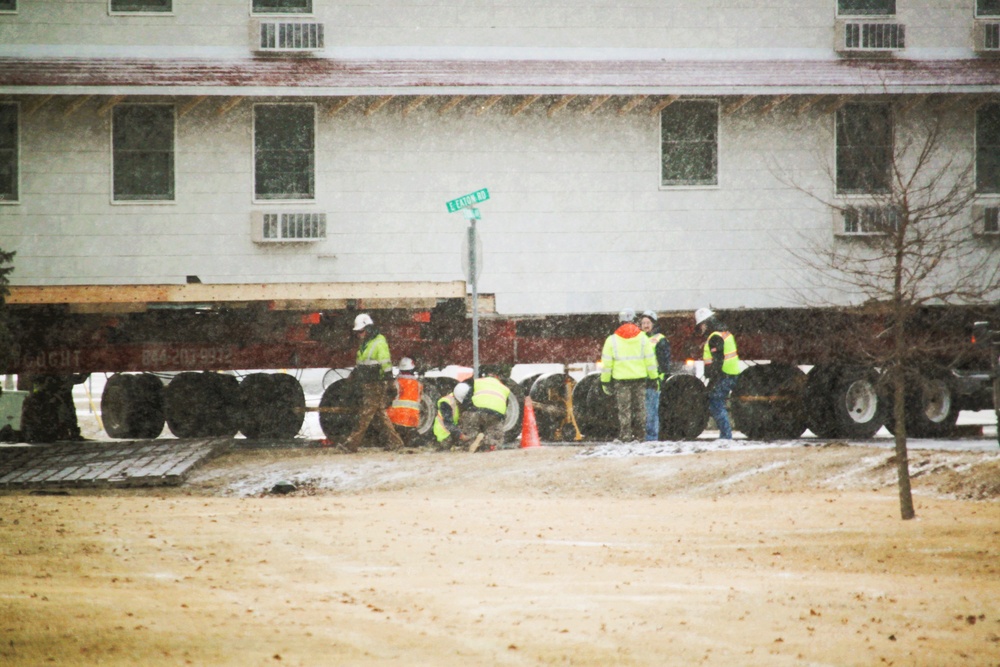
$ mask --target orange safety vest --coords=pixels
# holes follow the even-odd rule
[[[386,412],[391,422],[400,426],[415,428],[420,424],[420,402],[422,391],[422,384],[417,378],[409,376],[399,376],[396,381],[398,389],[397,396]]]

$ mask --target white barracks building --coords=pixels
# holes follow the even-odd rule
[[[198,282],[224,290],[280,285],[364,294],[366,284],[410,297],[465,294],[462,248],[469,222],[445,202],[486,188],[490,198],[478,204],[484,261],[478,290],[495,296],[495,311],[505,315],[608,313],[626,306],[667,311],[795,306],[805,270],[792,256],[810,238],[850,244],[866,233],[865,197],[884,185],[858,155],[879,146],[886,160],[907,130],[935,113],[945,119],[943,141],[956,160],[974,161],[978,199],[967,215],[984,248],[997,245],[1000,173],[1000,0],[359,0],[351,3],[316,0],[0,0],[0,249],[17,252],[12,285],[53,289],[92,285],[107,290]],[[862,215],[844,219],[823,202],[857,202]]]

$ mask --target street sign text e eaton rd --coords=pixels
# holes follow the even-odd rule
[[[483,189],[447,202],[446,204],[448,212],[456,212],[466,207],[485,201],[489,199],[489,194],[488,189],[484,188]]]

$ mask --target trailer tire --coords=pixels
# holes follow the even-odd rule
[[[525,393],[518,383],[508,377],[501,380],[510,391],[508,398],[506,414],[503,422],[504,436],[504,442],[508,443],[514,441],[522,435],[523,408]]]
[[[802,435],[807,427],[802,398],[806,377],[798,367],[784,364],[765,364],[748,367],[740,374],[736,387],[732,393],[731,412],[735,428],[754,440],[794,439]]]
[[[165,388],[163,394],[167,425],[171,432],[178,438],[207,437],[231,437],[236,434],[239,411],[238,393],[239,383],[235,377],[218,373],[185,371],[175,376]]]
[[[694,440],[707,428],[709,417],[707,389],[702,381],[691,375],[679,374],[668,377],[661,383],[659,413],[660,422],[659,435],[661,440]]]
[[[417,446],[429,444],[434,438],[433,425],[437,409],[437,401],[440,397],[436,383],[429,382],[425,379],[421,381],[422,386],[419,404],[419,422],[415,429],[399,427],[397,431],[402,436],[408,432],[413,431],[411,444]]]
[[[294,377],[285,373],[253,373],[246,376],[239,385],[240,423],[240,431],[249,439],[272,438],[293,438],[300,432],[304,418],[305,399],[303,387]]]
[[[357,424],[357,416],[360,403],[360,397],[355,383],[349,379],[335,381],[325,389],[320,401],[319,423],[328,441],[336,442],[345,440],[354,430]],[[337,412],[324,412],[322,408],[336,408]]]
[[[130,439],[151,439],[159,436],[164,427],[163,390],[162,381],[150,374],[128,374],[116,373],[107,380],[101,398],[101,416],[105,431],[111,438]]]
[[[830,365],[813,367],[807,377],[804,399],[808,427],[817,437],[830,438],[869,439],[884,425],[886,416],[885,401],[878,387],[879,377],[876,369],[863,367]]]
[[[928,438],[945,437],[954,433],[959,411],[955,398],[955,388],[948,375],[947,371],[939,369],[927,369],[922,371],[918,385],[907,392],[906,399],[906,428],[909,435],[918,438]]]
[[[558,434],[564,438],[575,434],[568,431],[562,433],[560,428],[566,420],[567,413],[566,409],[566,385],[569,378],[565,373],[557,372],[540,374],[534,380],[530,387],[528,394],[532,400],[536,423],[540,439],[547,440],[555,440]],[[571,392],[573,382],[569,379]]]
[[[574,408],[577,424],[583,434],[596,439],[607,440],[617,437],[619,428],[617,410],[613,397],[603,393],[600,378],[600,372],[594,372],[586,375],[575,385],[573,392]]]

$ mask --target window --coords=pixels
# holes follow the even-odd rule
[[[668,186],[717,185],[718,141],[718,103],[713,100],[700,101],[676,101],[661,112],[661,184]]]
[[[1000,194],[1000,104],[993,103],[981,106],[976,113],[975,139],[976,147],[976,191],[985,194]]]
[[[17,4],[16,0],[0,0],[0,12],[17,12]]]
[[[168,13],[172,11],[172,0],[110,0],[110,11],[113,13],[145,13],[149,12]]]
[[[1000,17],[1000,0],[977,0],[976,5],[976,17]]]
[[[312,0],[252,0],[252,12],[255,14],[308,14],[312,13]]]
[[[838,15],[843,16],[894,16],[896,12],[896,4],[895,0],[838,0]]]
[[[18,106],[13,103],[1,103],[0,108],[0,201],[19,201],[19,182],[18,163],[19,159]]]
[[[893,154],[892,136],[893,132],[891,110],[889,104],[847,104],[836,112],[836,189],[839,194],[874,194],[885,193],[890,190],[890,171]]]
[[[255,198],[266,200],[294,200],[313,199],[315,195],[314,157],[315,143],[315,109],[314,105],[289,104],[263,104],[254,106],[254,152]]]
[[[137,105],[127,104],[114,107],[112,126],[113,168],[113,200],[118,201],[170,201],[174,199],[174,137],[175,121],[173,105]]]

